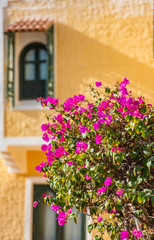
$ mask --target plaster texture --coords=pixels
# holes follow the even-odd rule
[[[59,98],[61,102],[72,95],[79,93],[88,94],[87,84],[97,81],[102,81],[104,85],[112,86],[117,80],[122,81],[125,76],[131,81],[130,87],[136,96],[145,95],[147,102],[153,102],[154,86],[154,59],[153,36],[153,28],[152,1],[143,0],[139,1],[120,1],[82,0],[84,1],[73,0],[57,1],[53,0],[47,1],[25,1],[20,1],[10,2],[4,12],[4,22],[5,28],[14,21],[24,18],[42,18],[45,16],[55,19],[55,96]],[[20,110],[9,109],[5,111],[5,136],[13,137],[14,136],[38,136],[41,134],[40,129],[40,123],[42,120],[42,112],[33,108],[34,111]],[[23,34],[23,42],[31,42],[34,38],[45,42],[44,36],[37,36],[38,33],[30,35],[30,33],[17,33],[16,60],[16,98],[18,98],[18,84],[19,80],[18,73],[18,63],[19,53],[22,48],[21,34]],[[28,34],[28,38],[25,38],[26,34]]]
[[[4,163],[2,159],[0,159],[0,223],[0,239],[3,240],[24,240],[23,238],[24,226],[24,216],[25,186],[25,179],[23,176],[19,176],[15,174],[8,174],[6,165],[4,165]]]

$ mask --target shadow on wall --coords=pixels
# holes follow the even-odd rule
[[[141,63],[115,50],[111,47],[100,43],[97,39],[92,39],[69,27],[61,23],[57,23],[57,58],[56,62],[57,66],[57,96],[63,101],[74,94],[80,93],[84,93],[87,89],[87,85],[96,81],[102,81],[103,85],[113,86],[116,81],[122,81],[125,76],[129,79],[131,84],[130,87],[133,91],[134,95],[138,96],[142,95],[145,96],[148,102],[152,102],[152,98],[154,94],[154,68],[150,67],[143,63]],[[127,45],[127,40],[125,44]]]
[[[149,102],[154,103],[153,97],[154,93],[154,68],[147,66],[147,62],[143,63],[139,62],[133,58],[131,58],[113,49],[115,46],[107,46],[100,43],[99,39],[93,39],[86,36],[82,33],[75,30],[61,23],[57,23],[56,27],[57,31],[56,42],[56,57],[55,61],[56,83],[56,96],[60,99],[60,103],[75,94],[81,93],[89,97],[89,93],[88,84],[94,84],[95,81],[102,81],[103,85],[111,87],[118,81],[122,81],[125,76],[129,79],[131,83],[129,88],[133,91],[133,95],[140,96],[142,95],[146,97],[146,101]],[[5,136],[39,136],[42,134],[40,130],[41,123],[45,122],[44,112],[36,110],[32,111],[10,111],[8,110],[5,115]],[[133,48],[131,53],[133,56]],[[127,39],[125,44],[128,44]]]

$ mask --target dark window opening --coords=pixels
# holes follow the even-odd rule
[[[42,203],[43,196],[42,194],[50,195],[54,193],[49,186],[45,185],[34,185],[34,200],[40,201],[39,205],[35,208],[33,210],[33,240],[85,240],[86,236],[86,218],[84,214],[80,214],[78,223],[76,224],[70,221],[69,221],[63,226],[59,226],[57,222],[57,216],[55,212],[51,210],[51,206],[47,206],[47,204]]]
[[[47,51],[45,45],[44,45],[40,43],[32,43],[24,48],[20,56],[20,100],[36,99],[38,97],[45,97],[45,89],[47,78]]]

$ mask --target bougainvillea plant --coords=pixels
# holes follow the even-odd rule
[[[50,205],[52,210],[58,214],[57,218],[59,225],[64,225],[69,218],[76,223],[78,214],[81,211],[90,216],[92,220],[88,227],[88,231],[96,230],[94,239],[99,240],[103,239],[104,232],[108,233],[111,239],[152,239],[153,218],[152,214],[154,202],[154,196],[152,195],[153,163],[154,158],[153,153],[154,144],[152,142],[152,138],[154,130],[152,130],[153,124],[152,108],[151,104],[146,104],[143,97],[135,99],[127,89],[127,85],[130,81],[125,78],[121,83],[117,83],[113,89],[103,87],[101,82],[96,82],[94,86],[88,85],[92,96],[92,101],[86,100],[85,96],[80,94],[67,99],[63,104],[59,106],[59,101],[50,97],[46,99],[38,98],[42,106],[50,109],[52,113],[47,116],[47,123],[41,126],[45,143],[41,148],[46,153],[46,162],[42,162],[36,169],[38,172],[42,172],[46,179],[46,183],[56,192],[56,196],[48,196],[44,195],[44,201]],[[77,209],[77,213],[72,213],[73,206]],[[105,91],[100,95],[100,89]],[[38,204],[35,200],[34,207]]]

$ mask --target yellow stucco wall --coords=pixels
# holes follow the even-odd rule
[[[38,136],[42,134],[42,132],[40,128],[42,123],[45,121],[44,114],[44,112],[43,111],[35,110],[28,110],[30,111],[22,110],[15,110],[9,109],[5,111],[5,136],[11,137],[20,136]]]
[[[87,91],[87,84],[100,80],[105,84],[112,86],[117,80],[121,81],[126,76],[131,82],[130,87],[133,91],[135,95],[144,95],[148,102],[153,102],[154,84],[153,28],[152,6],[152,2],[143,0],[139,2],[133,0],[129,1],[113,1],[90,0],[76,1],[78,0],[48,1],[40,1],[23,1],[16,1],[13,3],[9,3],[8,7],[4,9],[5,15],[5,21],[4,28],[10,23],[25,17],[33,18],[46,16],[53,17],[56,23],[55,38],[55,89],[56,97],[60,98],[61,102],[71,95],[75,93]],[[7,109],[5,113],[5,136],[36,136],[40,135],[40,123],[42,119],[41,111],[20,111]],[[16,72],[16,82],[18,82],[18,75]]]
[[[0,159],[0,239],[3,240],[23,240],[24,224],[24,215],[25,193],[25,178],[12,173],[13,174],[8,174],[7,169],[8,168],[4,165],[3,160]]]
[[[40,146],[32,146],[28,145],[30,146],[9,146],[7,147],[7,151],[10,153],[11,157],[18,168],[21,175],[22,174],[32,176],[40,176],[35,169],[36,165],[39,165],[39,163],[46,160],[45,152],[41,151]],[[42,177],[42,174],[41,175]]]
[[[42,17],[46,16],[55,18],[55,93],[62,103],[68,97],[74,94],[81,93],[87,95],[87,85],[96,81],[102,81],[104,85],[112,86],[117,80],[121,81],[126,76],[131,82],[130,87],[133,91],[135,95],[144,95],[148,102],[154,103],[153,97],[154,93],[154,83],[153,28],[152,1],[140,0],[141,1],[127,0],[118,0],[114,1],[110,0],[58,0],[54,1],[50,0],[26,1],[11,1],[4,10],[4,28],[14,21],[24,17],[29,18]],[[1,222],[0,227],[0,240],[23,240],[24,222],[25,176],[20,176],[16,174],[8,174],[6,167],[0,159],[0,218]],[[41,136],[40,126],[44,120],[44,112],[36,109],[30,110],[23,110],[11,109],[7,106],[5,109],[5,136],[11,137],[16,136]],[[33,167],[39,161],[38,153],[35,148],[28,149],[16,148],[9,146],[8,150],[15,158],[20,170],[27,168],[28,171],[26,176],[35,175]],[[36,40],[36,36],[32,36],[28,33],[27,37],[23,39],[26,44],[33,39]],[[16,69],[16,95],[18,90],[18,72]],[[19,51],[21,49],[21,33],[18,42]],[[20,51],[16,53],[18,58]],[[45,42],[44,36],[41,40]],[[18,59],[16,59],[16,66],[18,63]]]

